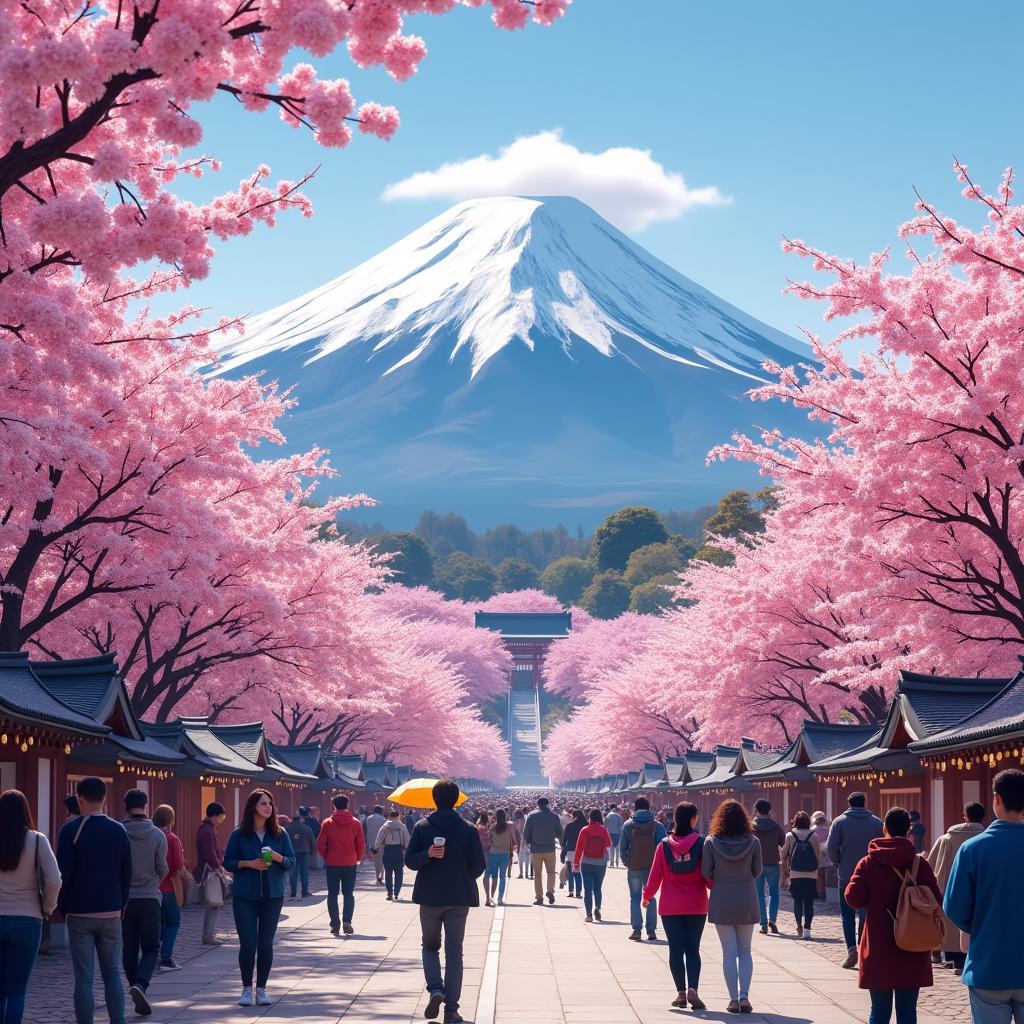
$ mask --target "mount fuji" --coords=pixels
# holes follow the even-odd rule
[[[807,420],[788,406],[767,406],[744,399],[744,392],[768,378],[760,366],[766,358],[786,364],[809,358],[804,345],[749,316],[665,265],[578,200],[564,197],[500,197],[460,203],[362,264],[311,292],[246,321],[245,334],[224,344],[216,372],[233,376],[256,371],[295,389],[300,405],[283,426],[291,449],[325,446],[344,473],[344,489],[369,492],[382,503],[374,514],[393,527],[410,524],[424,508],[454,509],[481,527],[511,520],[528,527],[560,520],[589,527],[626,502],[667,508],[713,501],[732,486],[756,486],[757,476],[743,464],[704,465],[711,446],[765,421],[790,433],[807,434]]]

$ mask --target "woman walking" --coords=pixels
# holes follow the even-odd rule
[[[386,822],[381,827],[375,840],[375,851],[381,851],[388,901],[398,901],[403,882],[404,868],[404,855],[409,842],[409,833],[405,825],[401,820],[398,809],[392,809]]]
[[[708,837],[703,844],[701,870],[704,878],[712,883],[707,920],[716,926],[723,952],[723,970],[730,997],[727,1012],[751,1013],[753,1008],[748,996],[753,970],[751,947],[754,928],[760,917],[755,881],[762,873],[762,850],[745,809],[736,800],[727,800],[718,807],[711,820]]]
[[[815,811],[811,816],[811,826],[818,841],[820,850],[825,851],[830,827],[830,821],[823,811]],[[827,888],[830,883],[830,875],[834,874],[835,870],[830,863],[826,855],[821,858],[818,874],[816,900],[825,901],[827,894]]]
[[[819,869],[822,857],[818,836],[812,828],[810,816],[805,812],[801,811],[793,816],[792,827],[786,837],[780,856],[782,886],[788,885],[794,904],[794,913],[798,938],[811,939],[811,925],[814,915],[814,902],[817,893]]]
[[[519,838],[519,845],[517,849],[518,878],[530,877],[524,873],[527,868],[529,863],[528,852],[524,850],[524,843],[525,813],[520,809],[515,809],[513,813],[513,825]]]
[[[494,896],[497,896],[497,905],[503,906],[507,875],[509,870],[513,850],[518,848],[520,838],[514,826],[508,822],[506,812],[502,807],[495,812],[495,822],[490,838],[490,848],[487,854],[487,867],[484,879],[485,894],[488,905],[493,905]]]
[[[180,908],[184,903],[184,883],[185,861],[182,843],[173,830],[175,815],[172,807],[165,804],[154,809],[152,820],[154,825],[163,831],[167,841],[167,856],[168,874],[160,883],[161,903],[161,933],[160,968],[164,971],[180,970],[180,966],[173,958],[174,949],[181,922]]]
[[[28,802],[23,792],[11,789],[0,795],[0,959],[4,968],[0,971],[0,1020],[5,1024],[22,1024],[28,980],[40,945],[43,919],[53,913],[61,885],[61,878],[55,856],[45,836],[35,831]]]
[[[580,832],[587,824],[587,820],[583,810],[577,808],[572,813],[572,817],[563,830],[562,855],[567,875],[568,889],[568,897],[573,898],[583,898],[583,882],[579,871],[574,868],[574,854]]]
[[[695,1011],[707,1008],[698,993],[701,968],[700,944],[708,913],[708,882],[701,872],[703,839],[696,830],[698,808],[690,802],[681,802],[674,808],[673,823],[669,836],[658,844],[647,881],[642,894],[642,906],[645,910],[652,899],[658,898],[658,908],[669,945],[669,965],[677,991],[677,997],[670,1005],[683,1009],[689,1004]]]
[[[579,832],[573,856],[573,869],[582,875],[586,915],[585,921],[601,920],[602,888],[607,866],[608,852],[611,846],[611,838],[603,823],[601,811],[595,807],[589,811],[589,823]]]
[[[845,891],[845,898],[850,907],[866,909],[865,925],[860,940],[858,961],[859,987],[870,991],[871,1005],[869,1024],[889,1024],[895,1006],[896,1024],[916,1024],[919,990],[933,984],[930,952],[912,952],[902,949],[895,943],[894,922],[904,875],[916,872],[916,883],[930,888],[940,906],[943,898],[931,867],[924,858],[916,855],[914,844],[908,837],[911,827],[910,814],[898,806],[886,813],[883,838],[870,840],[867,854],[857,865]]]
[[[264,789],[256,789],[248,797],[240,826],[231,833],[225,853],[224,863],[227,870],[233,873],[232,907],[239,940],[239,965],[243,989],[238,1001],[239,1006],[270,1005],[274,1002],[265,991],[273,960],[273,944],[284,899],[284,880],[294,863],[294,854],[290,839],[278,823],[272,794]],[[253,984],[255,967],[255,990]]]

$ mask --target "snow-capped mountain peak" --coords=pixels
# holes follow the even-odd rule
[[[633,362],[631,347],[638,346],[673,362],[700,368],[718,367],[758,381],[761,361],[777,346],[792,350],[793,341],[731,306],[656,259],[580,201],[566,197],[498,197],[461,202],[354,269],[297,299],[248,320],[244,337],[228,341],[222,352],[221,374],[274,353],[301,346],[306,364],[361,342],[383,378],[419,360],[435,343],[447,345],[449,363],[466,350],[470,380],[507,345],[559,344],[567,357],[575,359],[577,346],[587,345],[609,359],[619,355]]]

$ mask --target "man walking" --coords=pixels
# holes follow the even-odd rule
[[[527,814],[524,831],[524,841],[529,847],[534,877],[535,905],[542,905],[545,891],[542,882],[543,872],[547,872],[547,887],[546,894],[550,905],[555,902],[554,892],[556,869],[556,841],[560,844],[563,840],[563,827],[558,816],[549,807],[548,797],[540,797],[536,803],[536,809]]]
[[[836,818],[831,825],[826,846],[829,859],[836,868],[839,880],[839,897],[843,931],[848,953],[842,966],[847,969],[856,969],[858,961],[858,944],[864,924],[865,913],[863,909],[856,911],[845,901],[845,890],[859,861],[867,855],[868,846],[871,840],[883,836],[883,826],[881,820],[865,808],[866,798],[862,792],[852,792],[848,798],[848,810]]]
[[[405,865],[416,873],[412,899],[419,907],[422,936],[422,961],[429,999],[423,1015],[428,1019],[435,1019],[444,1003],[443,1024],[459,1024],[464,1020],[458,1011],[463,979],[463,943],[469,908],[479,906],[478,878],[484,873],[486,863],[478,830],[454,810],[460,795],[459,786],[451,779],[443,779],[434,784],[432,794],[437,810],[415,825],[406,851]],[[443,932],[445,964],[442,972],[440,954]]]
[[[95,1006],[93,993],[94,955],[99,962],[107,1011],[111,1024],[124,1024],[124,990],[120,975],[122,944],[121,915],[128,901],[132,882],[132,856],[129,841],[124,826],[103,814],[106,784],[98,777],[85,777],[75,785],[82,816],[67,821],[59,833],[57,855],[62,881],[57,909],[65,916],[74,975],[74,1003],[76,1024],[93,1024]]]
[[[316,847],[326,864],[327,902],[331,934],[337,936],[342,927],[346,935],[354,934],[353,920],[355,903],[355,890],[357,866],[362,859],[365,851],[365,843],[362,829],[358,821],[348,809],[348,797],[340,795],[333,799],[335,810],[329,819],[322,824]],[[338,896],[340,886],[343,897],[342,913],[339,920]]]
[[[375,869],[377,885],[384,885],[384,873],[382,852],[377,849],[376,841],[380,830],[387,820],[384,815],[382,805],[373,807],[373,811],[365,820],[365,832],[366,848],[372,852]]]
[[[123,914],[123,967],[130,986],[128,992],[139,1015],[148,1015],[152,1012],[146,993],[159,959],[162,922],[162,898],[159,886],[168,873],[166,836],[147,816],[148,795],[142,789],[132,789],[127,792],[124,799],[126,815],[123,824],[130,842],[132,871],[129,899]]]
[[[617,804],[611,804],[603,821],[609,833],[612,843],[609,855],[609,862],[611,867],[619,867],[619,841],[624,822],[622,817],[619,813]]]
[[[627,869],[627,880],[630,896],[631,933],[628,939],[641,942],[641,932],[645,922],[641,906],[642,891],[648,877],[658,844],[667,834],[665,827],[654,818],[648,798],[638,796],[634,801],[634,812],[632,818],[624,823],[620,837],[621,862]],[[646,911],[646,927],[648,939],[654,941],[657,937],[657,899],[651,898]]]
[[[316,836],[303,817],[296,816],[286,825],[286,832],[291,840],[295,856],[295,863],[290,872],[290,896],[295,899],[301,882],[301,894],[303,898],[310,897],[309,881],[310,859],[316,849]],[[308,813],[308,808],[299,807],[299,814]]]
[[[778,934],[777,919],[779,904],[780,852],[785,840],[785,832],[771,815],[771,803],[765,799],[759,799],[754,806],[753,830],[762,847],[762,873],[755,881],[758,898],[760,918],[760,930],[763,935],[770,929],[773,934]],[[767,902],[765,890],[767,886]]]
[[[997,819],[982,834],[966,840],[957,853],[945,894],[944,909],[950,920],[970,938],[961,980],[968,986],[973,1024],[1006,1024],[1024,1021],[1024,930],[1024,876],[1020,870],[1024,860],[1024,770],[1010,769],[998,773],[993,781],[993,809]]]

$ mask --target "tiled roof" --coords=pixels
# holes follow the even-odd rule
[[[266,747],[278,761],[282,761],[299,772],[323,778],[330,778],[332,774],[331,769],[324,758],[322,748],[319,743],[313,743],[290,745],[280,745],[267,740]]]
[[[720,787],[732,783],[736,778],[734,769],[739,752],[739,748],[719,745],[715,749],[715,757],[713,770],[697,782],[692,783],[692,788],[699,789]]]
[[[972,714],[952,727],[935,732],[927,738],[911,744],[911,750],[921,753],[934,753],[946,750],[967,749],[977,744],[1024,735],[1024,669],[995,696]]]
[[[956,724],[973,713],[1005,689],[1010,679],[947,677],[926,675],[901,671],[898,691],[909,703],[914,716],[920,724],[920,731],[916,738],[922,739]]]
[[[571,612],[553,613],[515,613],[483,612],[477,611],[475,615],[475,625],[479,628],[483,628],[498,632],[507,637],[552,638],[566,637],[572,631]]]
[[[262,772],[263,768],[245,758],[211,732],[206,717],[180,718],[170,723],[142,723],[146,734],[190,756],[204,768],[239,776],[254,777]]]
[[[121,686],[118,664],[114,655],[108,654],[89,658],[31,662],[32,669],[50,692],[57,698],[89,718],[101,721],[105,719],[118,697]]]
[[[715,756],[714,752],[696,751],[689,751],[686,756],[687,774],[691,784],[701,781],[707,777],[715,768]]]
[[[876,725],[849,725],[804,721],[798,742],[802,743],[803,749],[809,761],[815,761],[834,756],[859,746],[869,739],[878,730]]]
[[[0,716],[10,717],[13,722],[55,727],[87,737],[103,737],[110,733],[110,728],[97,722],[92,717],[77,710],[54,695],[45,687],[30,665],[27,652],[0,652]]]

